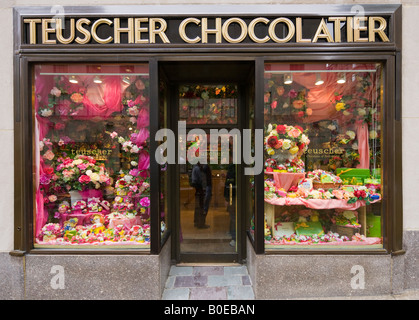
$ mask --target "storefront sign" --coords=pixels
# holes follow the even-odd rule
[[[103,18],[23,18],[23,40],[24,44],[61,45],[75,44],[77,45],[94,44],[221,44],[254,43],[258,44],[269,43],[301,43],[305,44],[322,42],[329,43],[341,43],[390,42],[387,19],[380,16],[334,16],[322,18],[282,17],[256,17],[248,18],[230,17],[216,17],[212,18],[202,17],[173,18],[167,19],[156,17]]]

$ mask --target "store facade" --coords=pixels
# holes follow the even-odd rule
[[[115,297],[115,293],[97,294],[101,286],[120,287],[116,296],[159,300],[171,263],[246,263],[258,299],[275,299],[304,296],[388,294],[403,289],[405,249],[403,239],[401,65],[402,5],[362,5],[362,14],[351,6],[262,6],[192,7],[182,11],[170,6],[64,7],[64,14],[52,15],[49,7],[14,7],[14,155],[15,183],[13,260],[24,262],[25,298]],[[72,283],[62,291],[49,287],[53,266],[61,266]],[[364,287],[350,282],[361,272],[366,278]],[[89,279],[98,282],[94,291],[82,287]],[[47,280],[44,291],[35,286]]]

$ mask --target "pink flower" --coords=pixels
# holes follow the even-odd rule
[[[68,178],[72,176],[74,173],[74,171],[72,170],[63,170],[63,173],[64,177]]]
[[[88,164],[84,163],[82,163],[76,166],[81,170],[86,170],[88,166]]]
[[[294,128],[292,129],[288,132],[288,134],[289,136],[295,138],[299,137],[301,133],[302,132],[298,129]]]
[[[140,200],[140,205],[144,207],[148,207],[150,205],[150,201],[148,197],[145,197]]]
[[[85,175],[81,175],[78,180],[81,183],[89,183],[91,180],[89,176]]]
[[[277,105],[277,101],[276,100],[271,103],[271,107],[272,109],[276,109]]]
[[[111,133],[110,136],[112,138],[114,138],[118,135],[117,132],[116,133],[115,131]]]
[[[43,156],[43,158],[51,161],[55,156],[55,154],[50,150],[48,150]]]

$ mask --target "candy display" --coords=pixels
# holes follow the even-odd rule
[[[148,66],[142,64],[127,66],[123,68],[127,73],[126,77],[121,75],[121,66],[117,65],[90,66],[74,64],[67,65],[64,74],[61,65],[37,65],[35,69],[35,103],[37,127],[37,168],[35,237],[35,246],[131,245],[140,247],[149,248],[150,240],[150,204],[149,195],[150,191],[149,118],[149,91]],[[73,80],[68,75],[69,70],[75,73]],[[97,74],[102,69],[105,74]]]
[[[264,169],[265,183],[265,248],[278,248],[291,245],[310,245],[310,248],[325,245],[351,246],[382,245],[382,237],[378,232],[368,232],[367,215],[370,222],[374,216],[380,218],[382,181],[380,151],[380,86],[376,79],[381,70],[375,65],[363,65],[364,69],[371,69],[371,72],[358,73],[359,64],[306,64],[296,65],[285,63],[265,63]],[[337,75],[332,70],[345,68],[352,81],[337,85]],[[316,76],[311,69],[322,70],[325,79],[330,82],[326,85],[314,85]]]

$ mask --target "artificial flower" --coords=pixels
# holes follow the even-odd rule
[[[83,95],[79,93],[73,93],[70,97],[70,98],[74,103],[78,103],[76,104],[82,103],[83,99]]]
[[[340,102],[336,104],[335,107],[336,111],[340,111],[345,109],[345,103]]]

